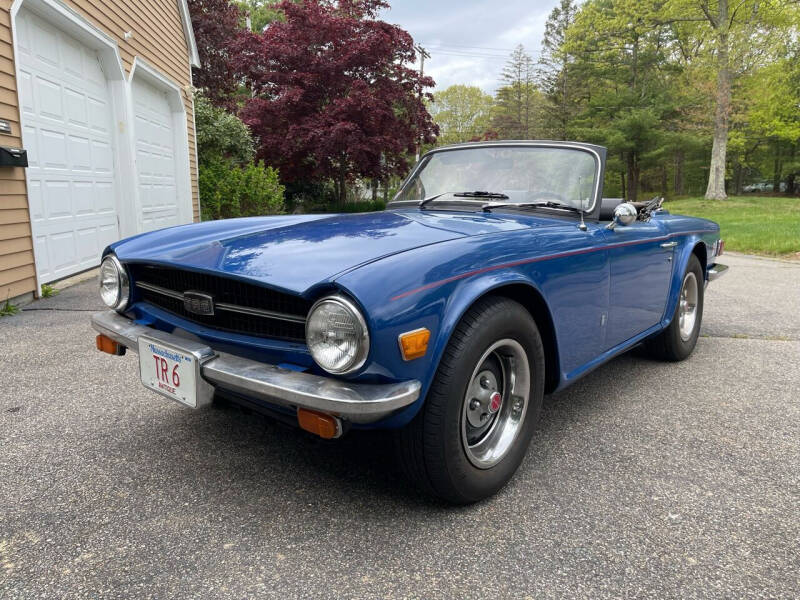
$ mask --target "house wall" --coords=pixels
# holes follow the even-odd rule
[[[62,0],[62,4],[71,9],[116,41],[127,77],[137,56],[182,88],[182,98],[186,109],[194,219],[199,219],[196,152],[191,85],[190,53],[177,0]],[[0,167],[0,301],[36,291],[35,268],[24,169]],[[0,135],[0,145],[25,147],[21,136],[12,34],[11,7],[14,0],[0,0],[0,119],[11,121],[12,135]],[[132,33],[128,40],[124,38],[127,31]]]

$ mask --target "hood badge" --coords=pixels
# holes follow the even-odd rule
[[[187,291],[183,293],[184,308],[188,312],[196,315],[209,316],[213,316],[215,312],[214,298],[210,295],[195,291]]]

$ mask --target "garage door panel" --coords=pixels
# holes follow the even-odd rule
[[[90,216],[96,213],[95,203],[96,191],[93,182],[89,181],[74,181],[72,191],[74,200],[73,205],[73,211],[75,215],[79,217],[84,216]]]
[[[110,215],[116,218],[116,210],[113,186],[109,183],[103,182],[97,182],[94,187],[95,191],[95,210],[98,215]]]
[[[46,241],[48,248],[48,252],[53,271],[57,275],[78,266],[76,237],[74,231],[67,231],[49,235]]]
[[[52,222],[56,220],[71,220],[73,212],[70,181],[59,181],[47,180],[43,182],[42,191],[42,199],[45,210],[44,219]]]
[[[91,149],[93,172],[99,176],[107,176],[111,178],[113,171],[113,151],[109,141],[97,139],[91,139]]]
[[[177,205],[175,134],[172,109],[165,93],[152,85],[135,77],[133,83],[133,101],[135,116],[135,140],[138,187],[141,201],[143,230],[147,231],[179,224],[181,220]]]
[[[35,109],[39,117],[50,119],[59,123],[63,121],[64,114],[63,107],[63,90],[61,85],[42,77],[35,77],[34,82],[34,97]]]
[[[109,92],[96,53],[23,8],[16,17],[20,47],[20,73],[24,128],[24,142],[29,152],[28,185],[37,268],[41,281],[47,282],[99,264],[100,250],[119,237],[114,188],[112,115]]]
[[[23,138],[29,165],[29,173],[38,167],[40,167],[39,156],[39,145],[38,132],[36,128],[26,124],[23,128]]]
[[[39,129],[39,135],[41,168],[45,169],[68,170],[67,153],[67,135],[62,131],[55,131],[47,129]]]
[[[58,30],[41,19],[37,17],[29,19],[29,27],[28,31],[30,44],[26,46],[29,51],[35,58],[52,66],[57,68],[60,66],[59,53],[59,40],[60,36]]]
[[[65,36],[62,41],[61,48],[61,56],[64,72],[65,74],[74,76],[79,79],[84,79],[84,56],[83,46],[77,41]]]
[[[69,135],[68,140],[70,167],[73,172],[82,172],[85,174],[92,172],[92,159],[90,149],[90,140],[85,137],[80,137],[73,135]]]
[[[110,108],[107,102],[91,96],[86,99],[89,107],[89,126],[92,131],[104,135],[110,134],[109,126],[111,114]]]
[[[20,95],[20,107],[23,114],[34,114],[34,99],[32,77],[30,73],[22,71],[18,80]]]
[[[72,125],[85,128],[89,128],[89,111],[87,105],[87,98],[85,94],[67,87],[64,90],[65,112],[68,123]]]

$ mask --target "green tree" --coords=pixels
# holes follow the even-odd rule
[[[797,27],[797,9],[794,0],[668,0],[663,6],[659,21],[676,24],[676,30],[689,40],[687,46],[694,46],[698,51],[691,57],[706,61],[715,83],[713,94],[713,139],[706,195],[706,199],[726,199],[727,156],[729,132],[733,108],[732,95],[737,79],[759,64],[775,42],[790,34],[789,30]]]
[[[233,2],[239,9],[242,16],[242,27],[249,27],[250,31],[259,32],[272,22],[280,18],[280,12],[274,8],[277,0],[234,0]]]
[[[545,94],[544,116],[545,130],[550,138],[564,140],[568,139],[570,126],[578,108],[578,101],[575,90],[578,86],[574,79],[570,56],[565,47],[567,33],[574,20],[578,9],[575,0],[561,0],[559,5],[553,8],[547,20],[539,63],[540,86]]]
[[[466,142],[483,136],[489,127],[494,100],[492,96],[482,91],[479,87],[462,85],[453,85],[441,92],[435,93],[433,101],[428,106],[430,112],[439,128],[439,134],[437,138],[437,144],[446,144]]]
[[[588,0],[581,8],[568,31],[564,49],[575,57],[574,70],[579,74],[585,93],[584,108],[575,121],[575,130],[581,138],[606,144],[611,154],[610,169],[620,171],[620,187],[628,201],[638,200],[642,174],[645,169],[657,167],[664,154],[663,148],[670,122],[676,117],[674,96],[670,81],[673,76],[668,59],[670,35],[665,25],[657,25],[660,5],[656,0]]]
[[[506,139],[530,139],[536,137],[540,127],[543,96],[535,85],[535,65],[531,57],[525,51],[521,43],[513,52],[501,75],[502,86],[497,93],[492,125],[500,137]]]

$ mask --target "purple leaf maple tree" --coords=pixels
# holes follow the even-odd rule
[[[285,182],[334,180],[340,201],[344,202],[347,183],[356,176],[383,180],[408,169],[408,158],[420,143],[431,143],[435,138],[437,128],[423,103],[434,83],[430,77],[422,77],[413,67],[415,52],[411,36],[400,28],[378,19],[378,11],[389,5],[382,0],[283,0],[275,5],[284,16],[259,33],[243,33],[233,41],[232,63],[242,82],[253,92],[239,112],[257,138],[259,157],[278,169]]]

